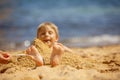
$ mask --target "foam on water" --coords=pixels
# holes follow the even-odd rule
[[[109,35],[106,34],[97,36],[81,37],[75,37],[61,40],[62,43],[68,46],[73,47],[82,47],[95,46],[100,46],[109,45],[120,44],[120,36],[118,35]]]

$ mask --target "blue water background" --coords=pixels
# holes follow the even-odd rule
[[[38,25],[43,22],[49,21],[54,23],[58,26],[60,35],[60,42],[68,46],[74,46],[81,47],[81,43],[87,45],[90,41],[92,37],[96,37],[100,36],[100,38],[99,39],[103,38],[104,35],[107,35],[107,37],[111,37],[110,39],[114,39],[112,37],[116,37],[117,38],[116,43],[119,43],[120,39],[120,1],[118,0],[1,0],[0,3],[0,44],[1,46],[5,46],[4,48],[6,48],[6,44],[9,45],[18,45],[17,48],[22,43],[27,40],[32,41],[36,35],[36,30]],[[85,43],[80,41],[83,41],[87,39],[87,41]],[[103,42],[99,43],[102,44],[102,43]]]

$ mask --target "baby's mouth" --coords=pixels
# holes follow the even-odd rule
[[[48,40],[44,40],[44,43],[50,47],[52,46],[52,42],[49,38]]]
[[[50,40],[44,40],[45,43],[50,43],[52,41]]]

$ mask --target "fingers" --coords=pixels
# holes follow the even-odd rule
[[[9,60],[11,57],[11,55],[7,53],[5,53],[4,55],[3,53],[3,57],[5,60]]]
[[[3,61],[8,61],[12,58],[11,57],[8,53],[4,53],[0,55],[0,60]]]
[[[4,63],[4,64],[8,63],[11,59],[11,55],[10,54],[6,52],[0,51],[0,63]]]

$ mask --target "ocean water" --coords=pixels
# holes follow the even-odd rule
[[[30,42],[35,38],[36,34],[36,30],[38,25],[43,22],[49,21],[54,23],[58,26],[60,35],[60,42],[67,46],[72,47],[81,47],[94,46],[98,46],[114,44],[120,44],[120,1],[118,0],[1,0],[0,3],[0,49],[23,49],[29,46]]]

